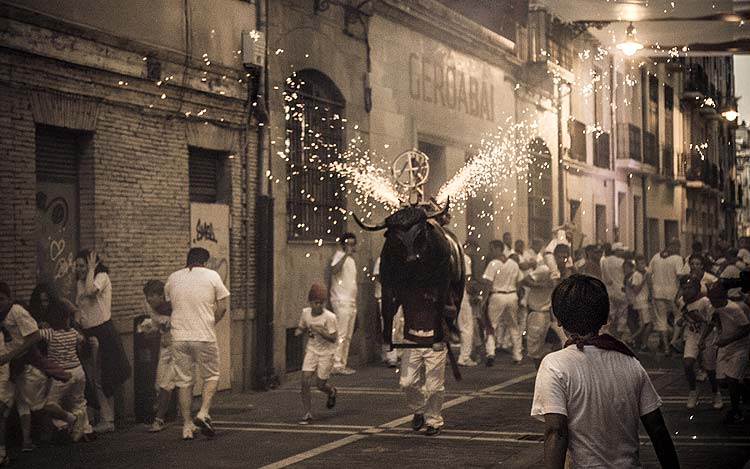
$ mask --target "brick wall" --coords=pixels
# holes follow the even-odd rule
[[[132,354],[132,318],[142,311],[142,284],[149,278],[165,279],[168,274],[184,265],[189,242],[188,150],[186,132],[188,110],[205,109],[215,125],[228,129],[242,143],[227,164],[231,181],[230,228],[233,324],[232,353],[235,368],[232,374],[235,381],[242,378],[244,329],[245,319],[254,308],[254,290],[246,303],[245,289],[253,283],[253,240],[254,197],[246,198],[247,185],[254,196],[256,186],[256,127],[247,125],[245,99],[231,98],[175,85],[159,88],[152,82],[2,48],[0,52],[0,105],[6,111],[0,114],[0,197],[4,202],[0,207],[0,280],[9,282],[20,300],[27,300],[36,281],[35,214],[35,119],[41,119],[32,109],[31,93],[50,89],[64,100],[96,100],[97,110],[92,142],[81,155],[79,166],[80,218],[80,245],[84,248],[95,248],[109,265],[113,288],[112,313],[128,352]],[[126,384],[126,408],[131,400],[132,385]],[[250,181],[245,181],[245,164],[250,164]],[[249,204],[249,221],[245,220],[246,204]],[[161,92],[169,95],[168,99],[160,99]],[[63,126],[67,118],[60,117]]]

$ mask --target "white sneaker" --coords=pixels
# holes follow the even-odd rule
[[[704,382],[707,378],[707,374],[705,370],[701,368],[699,368],[696,372],[696,380],[700,382]]]
[[[345,375],[351,375],[356,373],[357,372],[353,369],[348,367],[344,367],[344,368],[340,370],[340,374]]]
[[[165,429],[167,425],[166,424],[163,420],[159,418],[155,418],[151,426],[149,427],[148,432],[153,433],[160,432]]]
[[[182,437],[183,440],[193,440],[194,438],[194,433],[195,427],[192,425],[188,426],[183,426],[183,430]]]
[[[458,365],[464,367],[473,367],[478,365],[478,363],[471,359],[466,359],[468,360],[460,360],[458,361]]]
[[[689,393],[686,407],[689,409],[693,409],[697,406],[698,400],[698,396],[697,391],[690,391]]]
[[[713,401],[713,408],[717,410],[722,409],[723,407],[723,401],[722,396],[720,392],[718,392],[714,394]]]

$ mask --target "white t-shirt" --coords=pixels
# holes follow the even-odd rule
[[[662,257],[661,253],[657,253],[650,262],[649,268],[652,274],[653,294],[654,299],[674,300],[679,287],[679,282],[678,277],[681,273],[683,265],[682,258],[678,255],[674,254],[667,257]]]
[[[725,307],[715,309],[713,314],[718,314],[721,324],[721,330],[720,339],[731,336],[737,333],[740,327],[750,324],[743,308],[737,302],[729,301]],[[746,336],[729,344],[723,348],[725,352],[730,354],[747,350],[750,346],[750,336]]]
[[[644,274],[636,270],[630,278],[629,285],[626,292],[628,297],[628,301],[634,309],[645,310],[649,308],[648,295],[648,286],[644,283],[646,279]],[[643,285],[637,294],[633,293],[633,289]]]
[[[698,333],[702,332],[704,325],[712,318],[713,308],[710,301],[707,297],[703,296],[697,300],[693,301],[685,306],[685,309],[692,314],[690,315],[685,315],[686,325],[687,329],[693,332]],[[693,321],[693,317],[699,317],[700,322]]]
[[[744,248],[740,248],[742,249],[739,249],[737,255],[742,262],[746,265],[750,265],[750,251]]]
[[[357,295],[357,287],[356,264],[352,256],[348,256],[344,262],[342,267],[338,274],[334,274],[331,279],[330,296],[331,302],[341,301],[342,302],[356,303]],[[339,249],[335,253],[331,262],[331,266],[335,265],[345,255],[344,251]]]
[[[625,295],[622,289],[624,285],[624,274],[622,268],[624,261],[624,259],[614,255],[601,258],[602,279],[606,286],[609,297],[613,299],[621,300],[625,300]]]
[[[517,263],[512,259],[509,258],[504,262],[498,259],[493,259],[487,266],[482,277],[492,283],[492,292],[515,292],[517,289],[517,284],[522,278],[522,273],[519,268]]]
[[[551,307],[551,297],[554,287],[550,285],[545,287],[527,287],[527,304],[530,311],[541,312],[550,311]],[[535,269],[528,275],[532,280],[540,282],[551,279],[551,273],[549,267],[543,263],[539,263]]]
[[[585,346],[583,352],[573,345],[562,350],[548,354],[542,361],[536,379],[531,415],[542,421],[547,413],[567,415],[569,434],[568,454],[571,468],[588,467],[632,468],[639,467],[639,422],[641,417],[658,409],[663,404],[655,390],[648,375],[637,359],[618,352]]]
[[[4,349],[6,353],[11,353],[21,346],[25,338],[37,331],[38,331],[38,325],[29,312],[21,306],[17,304],[13,304],[1,325],[8,331],[11,340],[4,343]]]
[[[101,272],[94,276],[94,285],[97,289],[96,295],[88,295],[84,294],[85,286],[85,281],[81,280],[77,280],[77,287],[76,300],[79,311],[78,314],[78,321],[84,329],[86,329],[98,326],[111,319],[111,307],[112,291],[110,278],[107,273]]]
[[[335,353],[337,346],[337,341],[331,342],[327,340],[315,333],[310,331],[311,326],[321,326],[330,334],[337,334],[337,318],[332,312],[324,308],[321,314],[317,316],[312,315],[312,309],[308,307],[302,309],[302,313],[298,325],[299,329],[308,329],[308,339],[306,349],[306,353],[314,353],[318,355],[331,355]]]
[[[165,294],[167,301],[171,301],[173,311],[171,317],[171,331],[173,340],[178,341],[216,342],[215,321],[216,301],[226,298],[230,294],[216,271],[203,267],[193,267],[192,269],[184,268],[173,273],[169,276],[165,285]]]

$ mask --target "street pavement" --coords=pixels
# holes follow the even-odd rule
[[[527,360],[520,366],[511,364],[509,355],[500,354],[494,367],[462,368],[463,380],[457,383],[447,372],[444,433],[434,438],[410,430],[411,415],[398,388],[398,370],[377,365],[367,367],[350,376],[332,376],[332,382],[339,390],[337,406],[331,410],[325,409],[325,396],[317,391],[313,395],[314,422],[306,427],[297,423],[301,416],[298,373],[280,388],[269,392],[218,395],[212,415],[219,432],[213,440],[200,436],[193,442],[181,441],[181,426],[175,423],[161,433],[150,434],[138,423],[89,443],[40,447],[32,453],[22,453],[13,467],[117,468],[212,467],[323,468],[420,467],[540,467],[543,453],[543,425],[529,416],[535,376],[533,365]],[[699,383],[704,397],[696,410],[685,409],[687,390],[679,359],[647,354],[642,360],[664,402],[663,411],[684,468],[740,468],[750,459],[750,423],[730,427],[721,423],[725,411],[712,410],[708,383]],[[660,467],[646,433],[641,431],[641,460],[644,467]]]

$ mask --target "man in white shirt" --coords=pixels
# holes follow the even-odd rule
[[[474,320],[473,308],[470,302],[470,296],[466,288],[465,289],[458,317],[458,323],[460,334],[460,351],[458,361],[458,365],[470,367],[478,364],[470,358],[473,346]],[[472,262],[470,257],[464,253],[465,275],[465,285],[468,285],[471,279],[472,271]]]
[[[653,330],[659,334],[662,342],[661,346],[664,353],[669,353],[668,317],[671,312],[677,320],[679,316],[675,301],[679,287],[679,279],[683,262],[680,254],[680,241],[676,238],[669,241],[666,249],[654,255],[650,262],[649,269],[651,273],[653,304],[654,302]]]
[[[552,311],[569,339],[562,350],[548,354],[542,361],[536,379],[531,416],[545,422],[545,444],[544,448],[545,468],[566,468],[566,455],[570,467],[640,467],[639,452],[639,419],[651,438],[657,456],[662,467],[680,467],[677,455],[659,408],[662,402],[655,390],[647,373],[628,347],[607,334],[597,335],[608,319],[609,300],[604,284],[597,279],[583,275],[572,275],[555,288],[552,297]]]
[[[219,352],[215,324],[222,319],[228,308],[228,298],[230,294],[218,273],[210,269],[204,267],[210,257],[209,251],[202,248],[190,248],[187,257],[187,267],[172,273],[165,284],[165,298],[172,303],[171,325],[172,349],[181,414],[183,418],[183,440],[193,440],[196,426],[207,436],[213,437],[215,433],[210,416],[210,406],[218,385],[219,375]],[[191,406],[193,394],[194,374],[196,365],[200,372],[203,383],[201,407],[195,419],[191,421]]]
[[[739,249],[737,254],[740,260],[746,265],[750,265],[750,237],[743,236],[738,239],[738,245]]]
[[[610,318],[608,326],[610,332],[617,334],[624,332],[626,327],[627,311],[627,302],[624,291],[624,275],[622,266],[624,262],[623,254],[627,249],[622,243],[618,242],[612,244],[613,254],[602,258],[601,260],[602,280],[606,286],[610,304]]]
[[[339,247],[334,254],[330,264],[331,269],[330,301],[333,312],[337,316],[338,343],[337,350],[335,355],[333,373],[350,375],[356,371],[347,366],[349,350],[357,314],[356,304],[357,296],[357,279],[356,264],[352,255],[356,252],[357,239],[353,233],[347,232],[342,235],[339,241]]]
[[[518,320],[518,285],[522,277],[522,273],[517,263],[512,259],[500,254],[498,258],[494,259],[487,265],[483,277],[486,283],[486,287],[489,291],[488,306],[488,316],[492,331],[487,334],[486,342],[487,366],[494,366],[496,342],[496,336],[498,325],[503,323],[511,335],[513,361],[519,365],[522,359],[522,345],[521,332]],[[493,249],[497,248],[497,240],[490,243]]]

